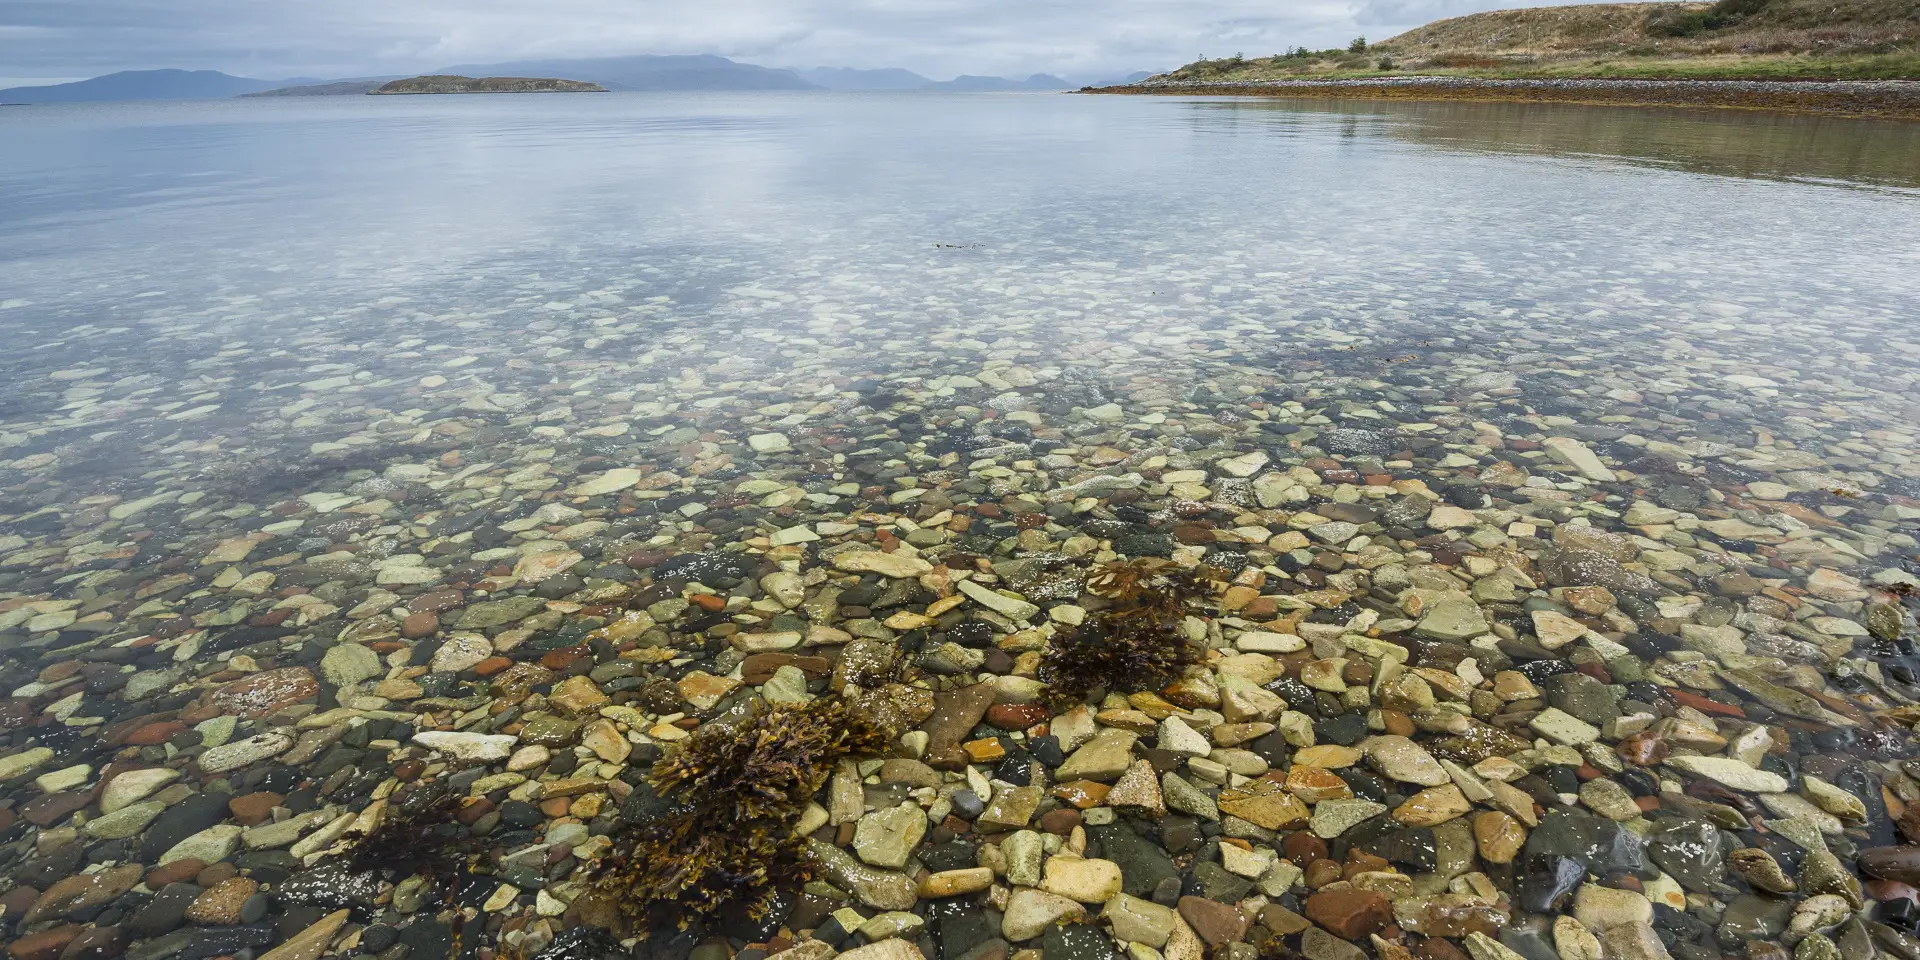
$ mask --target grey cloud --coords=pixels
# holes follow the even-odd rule
[[[765,65],[899,66],[937,77],[965,73],[1019,75],[1039,71],[1082,75],[1143,68],[1168,69],[1201,55],[1264,55],[1296,45],[1326,46],[1344,42],[1363,26],[1383,37],[1383,26],[1410,27],[1435,15],[1450,15],[1461,0],[1317,0],[705,0],[330,0],[324,3],[265,3],[258,0],[12,0],[0,5],[0,74],[68,76],[157,67],[207,68],[260,77],[366,75],[420,71],[458,62],[643,53],[715,53]]]

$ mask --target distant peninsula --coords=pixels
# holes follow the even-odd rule
[[[477,78],[453,75],[430,75],[392,81],[369,90],[370,95],[482,94],[497,93],[596,92],[608,92],[606,88],[597,83],[553,78],[499,77]]]

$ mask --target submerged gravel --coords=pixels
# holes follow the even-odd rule
[[[1504,300],[1408,301],[1414,282],[1321,260],[1264,277],[1232,250],[1208,263],[1009,262],[993,247],[946,247],[868,258],[813,253],[724,289],[664,281],[658,264],[476,279],[471,288],[353,303],[314,324],[285,293],[152,303],[139,350],[109,323],[36,330],[62,363],[14,366],[0,438],[0,917],[13,960],[570,957],[1140,960],[1305,956],[1314,960],[1611,960],[1920,957],[1920,779],[1913,599],[1920,501],[1920,395],[1898,309],[1834,296],[1704,297],[1613,281],[1575,260],[1502,264]],[[623,820],[648,815],[647,770],[698,730],[750,704],[835,694],[880,706],[909,728],[886,753],[841,763],[802,819],[816,876],[766,916],[644,938],[608,933],[586,881]],[[1145,557],[1221,573],[1183,625],[1206,659],[1170,685],[1057,705],[1036,676],[1051,637],[1101,611],[1084,580],[1097,565]],[[423,787],[459,797],[436,836],[469,852],[452,876],[353,868],[342,856]],[[695,252],[664,275],[739,274]]]

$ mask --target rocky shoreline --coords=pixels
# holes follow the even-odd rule
[[[1817,473],[1737,482],[1701,500],[1647,491],[1671,453],[1612,461],[1552,418],[1492,424],[1444,413],[1394,429],[1332,425],[1297,400],[1218,408],[1045,397],[1046,372],[1006,362],[945,384],[999,394],[990,406],[920,405],[920,428],[882,427],[869,406],[789,406],[677,426],[638,397],[575,421],[577,436],[640,420],[651,454],[506,460],[454,429],[419,452],[233,517],[245,531],[222,532],[192,492],[92,499],[84,538],[11,534],[0,629],[8,648],[0,785],[12,960],[499,956],[914,959],[1305,956],[1311,960],[1698,960],[1920,956],[1913,888],[1920,877],[1920,768],[1909,765],[1920,698],[1908,668],[1875,657],[1910,648],[1913,575],[1886,551],[1911,553],[1920,500],[1857,502]],[[888,747],[829,763],[790,825],[812,879],[776,890],[768,911],[633,939],[594,865],[659,813],[656,769],[692,741],[733,737],[755,704],[800,704],[829,696],[889,720]],[[1173,682],[1134,689],[1120,676],[1086,702],[1056,702],[1040,679],[1061,638],[1111,607],[1088,573],[1143,561],[1208,578],[1174,632],[1200,652]],[[425,796],[446,797],[434,818],[382,834]],[[110,546],[138,529],[162,529],[166,550]],[[1209,442],[1142,441],[1178,419]]]
[[[1920,80],[1855,81],[1660,80],[1583,78],[1547,79],[1407,76],[1358,79],[1289,79],[1250,81],[1151,81],[1135,85],[1084,89],[1082,93],[1136,95],[1290,97],[1331,99],[1556,102],[1624,106],[1676,106],[1760,110],[1920,121]]]
[[[1243,231],[1242,184],[1215,170],[1229,197],[1153,193],[1169,211],[1113,249],[1084,241],[1110,224],[1021,200],[1007,239],[954,211],[952,233],[909,244],[869,225],[844,198],[796,207],[835,231],[745,246],[690,215],[629,247],[569,220],[556,245],[446,276],[361,269],[280,272],[301,247],[260,242],[204,290],[144,260],[0,300],[17,332],[0,429],[0,936],[9,960],[768,960],[1736,960],[1920,958],[1920,780],[1914,615],[1920,511],[1920,395],[1903,283],[1810,248],[1880,197],[1729,180],[1700,203],[1796,201],[1615,258],[1595,249],[1660,190],[1664,178],[1548,182],[1583,216],[1600,195],[1632,195],[1577,231],[1550,208],[1517,245],[1457,246],[1480,222],[1466,193],[1441,192],[1450,215],[1370,232],[1374,196],[1312,215],[1323,239]],[[1782,249],[1826,270],[1807,284],[1773,283]],[[1339,123],[1298,143],[1339,142],[1318,177],[1349,168]]]

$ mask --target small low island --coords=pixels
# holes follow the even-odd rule
[[[480,94],[505,93],[606,92],[606,88],[596,83],[552,78],[492,77],[478,78],[449,75],[429,75],[388,82],[367,92],[371,95]]]

